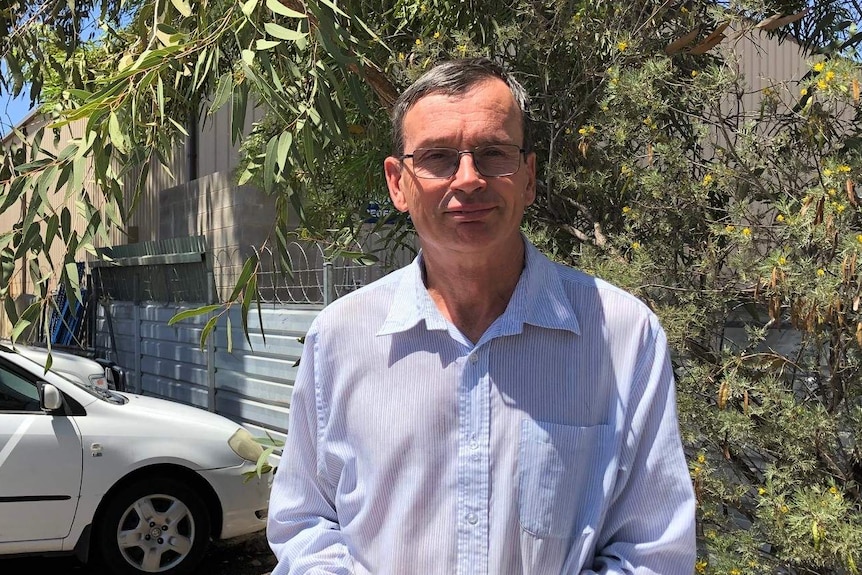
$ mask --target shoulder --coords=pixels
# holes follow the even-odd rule
[[[577,269],[549,260],[549,264],[576,316],[582,321],[599,321],[602,325],[627,329],[633,329],[640,325],[650,331],[660,329],[657,317],[645,302],[631,293],[602,279]]]
[[[378,326],[387,315],[396,297],[396,293],[401,285],[404,278],[409,272],[411,265],[394,271],[379,279],[337,299],[322,310],[314,321],[312,328],[315,332],[336,330],[345,325],[354,326],[361,325],[367,327]]]

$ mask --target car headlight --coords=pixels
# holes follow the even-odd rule
[[[104,377],[97,374],[89,375],[87,380],[84,380],[82,376],[72,372],[58,370],[56,373],[58,373],[78,384],[84,387],[107,389],[107,382]]]
[[[100,376],[98,375],[90,375],[89,378],[90,383],[93,387],[104,390],[109,390],[109,385],[108,380],[105,375]]]
[[[263,446],[255,440],[251,433],[244,428],[239,428],[231,437],[228,441],[228,445],[237,455],[246,460],[256,463],[264,451]]]

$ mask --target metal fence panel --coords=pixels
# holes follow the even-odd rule
[[[95,345],[97,355],[115,361],[128,370],[127,387],[132,391],[185,403],[220,413],[260,433],[283,439],[287,429],[287,418],[302,345],[301,340],[326,302],[366,285],[414,257],[409,245],[398,250],[383,249],[383,239],[371,236],[366,245],[357,245],[357,252],[365,249],[382,255],[376,265],[363,265],[350,258],[326,253],[319,243],[292,241],[288,250],[291,272],[286,274],[277,269],[276,256],[266,249],[254,250],[259,261],[258,282],[261,309],[253,308],[248,317],[246,335],[238,304],[223,313],[202,349],[200,339],[210,315],[193,316],[170,326],[167,322],[178,313],[216,300],[209,296],[231,292],[242,264],[241,254],[207,250],[204,237],[166,242],[153,242],[113,250],[113,262],[96,265],[101,302],[97,310]]]
[[[195,307],[191,305],[113,301],[102,303],[98,309],[96,347],[97,354],[115,361],[127,369],[130,391],[163,398],[214,411],[240,423],[261,435],[269,434],[276,438],[284,438],[292,392],[302,345],[301,341],[322,305],[263,305],[259,313],[253,309],[248,319],[248,339],[243,331],[240,310],[234,306],[221,319],[201,350],[200,335],[209,316],[192,317],[171,326],[167,321],[181,311]],[[231,323],[230,339],[227,330],[227,317]]]

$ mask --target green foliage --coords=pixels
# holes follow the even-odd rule
[[[654,308],[667,330],[677,374],[680,423],[698,499],[700,530],[698,573],[857,573],[862,554],[862,453],[857,443],[862,427],[862,215],[857,189],[862,172],[858,6],[844,1],[640,2],[390,0],[384,3],[283,0],[184,2],[140,2],[126,27],[106,24],[104,40],[78,52],[69,34],[76,17],[58,8],[59,20],[45,19],[38,35],[7,33],[3,57],[11,73],[0,89],[15,91],[29,78],[57,117],[55,126],[15,136],[0,158],[1,211],[20,210],[20,222],[0,236],[0,287],[7,312],[20,326],[39,321],[39,302],[18,316],[9,304],[8,285],[17,268],[29,273],[45,303],[54,271],[69,293],[76,293],[75,252],[89,250],[132,212],[149,160],[164,161],[200,109],[206,122],[218,108],[231,107],[233,134],[245,153],[236,181],[256,185],[277,197],[271,241],[285,262],[289,215],[302,214],[301,236],[327,239],[331,253],[345,253],[367,202],[387,200],[380,165],[390,146],[386,113],[398,91],[440,58],[482,54],[504,61],[534,96],[535,148],[540,160],[539,193],[524,228],[548,254],[627,288]],[[741,77],[733,50],[749,40],[761,50],[789,30],[808,51],[801,76],[766,79]],[[186,314],[209,313],[210,331],[228,306],[240,304],[245,318],[257,298],[256,261],[249,260],[229,301],[219,308],[192,309]],[[41,146],[55,127],[80,119],[86,128],[57,155]],[[85,227],[73,227],[71,210],[54,208],[54,191],[76,198]],[[49,37],[59,43],[50,75],[29,54],[46,55]],[[244,135],[245,115],[252,104],[264,106],[268,114]],[[11,7],[0,19],[8,31],[23,22]],[[48,248],[57,244],[65,248],[63,262],[53,261]],[[106,202],[101,206],[84,183],[93,183]]]

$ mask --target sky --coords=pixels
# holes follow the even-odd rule
[[[9,94],[0,94],[0,136],[4,136],[10,132],[12,127],[18,124],[31,110],[29,103],[29,85],[25,85],[19,98],[10,98]],[[101,34],[101,30],[92,18],[88,18],[81,24],[82,28],[80,33],[82,40],[90,41],[98,38]],[[129,15],[125,14],[121,16],[120,25],[124,26],[131,20]],[[7,78],[5,62],[0,62],[0,74]]]
[[[25,93],[14,99],[10,98],[8,94],[2,94],[0,97],[0,132],[4,135],[10,132],[12,127],[18,124],[30,111],[29,98]]]

